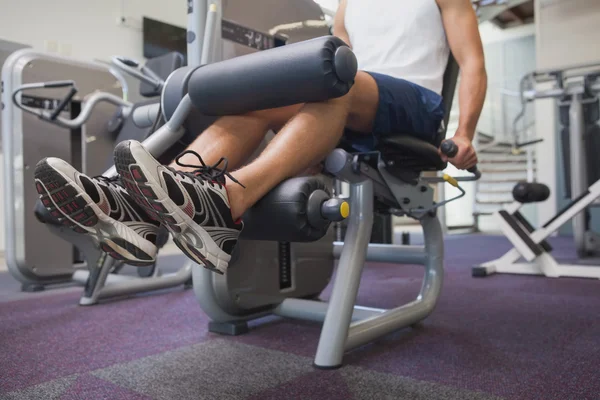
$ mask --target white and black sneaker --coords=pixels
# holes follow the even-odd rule
[[[122,187],[118,177],[111,179],[103,177],[91,178],[79,172],[63,160],[56,158],[45,158],[38,163],[35,170],[35,185],[43,205],[61,224],[70,228],[77,233],[89,235],[95,239],[101,249],[113,258],[135,266],[145,266],[153,264],[156,258],[157,248],[155,244],[160,223],[150,218],[131,198],[127,191]]]
[[[226,171],[227,159],[222,159],[214,166],[207,166],[196,152],[188,151],[183,153],[176,159],[179,166],[197,168],[192,174],[161,165],[138,141],[123,141],[115,149],[115,165],[126,188],[138,204],[144,207],[146,211],[161,222],[171,233],[175,244],[193,261],[221,274],[225,273],[243,226],[242,220],[234,221],[231,214],[230,204],[225,183],[225,175],[236,182]],[[179,163],[180,157],[189,153],[197,155],[200,165],[187,165]],[[223,168],[218,167],[221,163],[225,164]]]

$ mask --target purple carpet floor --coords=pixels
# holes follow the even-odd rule
[[[86,308],[77,305],[79,293],[73,290],[42,297],[0,303],[0,399],[410,399],[516,399],[565,400],[600,399],[600,282],[596,280],[499,275],[485,278],[472,278],[469,271],[472,265],[497,257],[510,247],[506,239],[489,236],[465,236],[449,239],[446,244],[446,273],[443,294],[434,313],[416,328],[403,330],[346,354],[344,368],[332,371],[316,371],[312,365],[320,328],[318,324],[272,318],[254,325],[248,334],[236,337],[225,337],[207,332],[208,319],[200,309],[192,292],[182,290],[112,302]],[[365,269],[359,295],[359,304],[387,308],[412,300],[420,288],[421,267],[369,264]],[[575,258],[569,239],[559,238],[553,241],[557,258]]]

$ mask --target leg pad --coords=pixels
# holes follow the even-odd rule
[[[216,322],[210,322],[208,328],[209,332],[225,335],[235,336],[247,333],[249,332],[248,324],[244,321],[233,321],[231,322],[222,322],[224,323]]]

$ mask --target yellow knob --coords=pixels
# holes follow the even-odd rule
[[[443,179],[451,185],[455,187],[458,187],[458,181],[454,178],[446,174],[443,174]]]
[[[345,201],[341,203],[340,208],[340,214],[344,219],[348,217],[350,212],[350,210],[349,203]]]

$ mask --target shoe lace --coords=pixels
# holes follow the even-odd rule
[[[186,150],[177,156],[175,161],[178,166],[195,169],[191,172],[187,172],[176,170],[174,170],[175,173],[197,179],[200,178],[207,181],[212,185],[214,181],[220,185],[225,183],[225,177],[228,177],[232,181],[244,188],[246,187],[237,180],[228,172],[227,173],[228,162],[227,158],[223,157],[218,160],[215,164],[211,165],[206,164],[198,153],[192,150]],[[182,163],[180,160],[183,156],[188,154],[194,155],[199,161],[200,165],[188,164]],[[222,163],[223,167],[219,167]]]
[[[111,183],[118,182],[120,181],[120,177],[121,176],[117,175],[110,177],[108,177],[100,175],[96,176],[92,178],[94,179],[105,182],[106,183]]]

